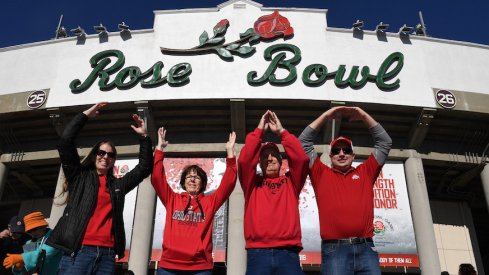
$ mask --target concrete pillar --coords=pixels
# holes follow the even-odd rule
[[[131,270],[136,274],[146,275],[147,273],[151,252],[155,210],[156,206],[156,193],[151,184],[151,178],[149,177],[139,184],[136,201],[132,234],[128,267]]]
[[[244,194],[238,179],[236,186],[229,199],[228,226],[228,235],[227,258],[227,274],[233,274],[240,275],[245,274],[246,270],[247,255],[245,250],[244,227]]]
[[[486,164],[480,175],[484,192],[487,206],[489,211],[489,165],[487,164]]]
[[[5,188],[7,176],[8,174],[8,169],[5,164],[1,163],[0,164],[0,200],[2,200],[3,192]]]
[[[420,158],[409,157],[405,163],[405,171],[409,197],[415,233],[417,248],[422,274],[427,275],[440,274],[441,270],[438,253],[429,200],[422,161]]]
[[[54,197],[50,215],[48,220],[50,227],[50,228],[54,228],[61,217],[66,206],[66,198],[67,200],[68,193],[66,193],[62,194],[63,188],[63,187],[65,180],[64,174],[62,169],[60,165],[60,168]]]

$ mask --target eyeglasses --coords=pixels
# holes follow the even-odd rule
[[[339,151],[343,151],[344,154],[348,154],[349,155],[353,153],[353,151],[351,147],[336,147],[331,149],[331,154],[333,155],[337,155],[341,152]]]
[[[184,178],[187,180],[196,180],[200,181],[201,179],[199,176],[195,175],[188,175]]]
[[[109,158],[114,159],[115,159],[116,155],[114,152],[107,152],[104,150],[99,149],[96,154],[100,157],[104,157],[106,154]]]

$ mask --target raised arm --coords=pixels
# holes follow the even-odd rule
[[[317,135],[323,126],[329,119],[333,119],[341,116],[341,111],[347,107],[340,106],[334,107],[328,110],[322,114],[310,124],[305,128],[299,137],[299,139],[306,154],[309,158],[309,167],[311,167],[318,156],[314,148],[314,141]]]
[[[136,187],[140,183],[147,177],[149,176],[152,170],[153,157],[152,150],[152,142],[149,136],[147,136],[147,130],[145,121],[137,115],[133,114],[133,118],[137,126],[131,125],[131,127],[139,136],[140,149],[138,157],[139,161],[135,168],[133,169],[123,177],[124,192],[126,194]]]
[[[72,179],[81,171],[80,158],[76,149],[75,140],[76,138],[88,119],[96,117],[99,113],[100,109],[107,105],[106,101],[94,105],[88,109],[81,113],[75,116],[67,125],[62,135],[58,144],[58,150],[64,174],[68,181],[68,182],[72,182]]]
[[[345,110],[342,112],[347,116],[348,116],[350,121],[362,121],[369,130],[375,143],[373,155],[377,161],[381,166],[385,164],[387,157],[392,145],[392,140],[383,127],[365,111],[358,107],[345,107]]]
[[[169,185],[167,181],[163,163],[164,157],[164,149],[168,145],[168,141],[166,141],[166,130],[164,127],[160,127],[158,131],[158,144],[155,149],[154,161],[153,168],[153,174],[152,172],[151,182],[158,196],[164,205],[166,206],[171,196],[174,192]]]
[[[297,195],[299,195],[304,185],[307,176],[308,170],[308,164],[309,158],[305,153],[303,149],[299,140],[294,135],[289,133],[282,125],[277,115],[273,111],[270,116],[270,121],[269,123],[271,131],[280,136],[282,140],[282,144],[287,155],[288,159],[289,169],[289,173],[296,191]]]
[[[245,197],[249,197],[248,196],[256,183],[256,169],[259,159],[259,154],[261,147],[261,139],[264,131],[270,126],[268,124],[270,113],[269,109],[261,118],[257,128],[246,136],[245,144],[240,153],[238,160],[238,167],[240,183],[244,191]]]
[[[236,160],[234,152],[234,148],[236,137],[235,131],[229,134],[228,141],[225,146],[227,154],[226,163],[226,169],[220,184],[217,190],[211,195],[214,195],[216,201],[215,206],[215,210],[219,209],[220,206],[227,200],[234,189],[236,184],[237,176]]]
[[[136,126],[132,125],[130,125],[132,129],[133,129],[135,133],[143,137],[146,137],[147,135],[147,128],[145,120],[140,117],[136,114],[132,114],[134,115],[132,116],[136,124]]]

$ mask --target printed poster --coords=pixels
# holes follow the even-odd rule
[[[127,262],[129,255],[129,251],[131,240],[134,217],[136,199],[138,186],[125,195],[125,203],[123,213],[124,225],[126,241],[125,253],[125,257],[117,260],[120,262]],[[134,159],[117,159],[114,165],[114,176],[118,178],[122,177],[134,168],[138,163],[138,158]]]

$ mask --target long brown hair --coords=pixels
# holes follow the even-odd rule
[[[112,149],[112,151],[116,154],[116,158],[114,159],[114,163],[117,157],[117,151],[115,146],[113,142],[109,140],[102,140],[98,142],[97,142],[91,149],[89,153],[81,160],[80,164],[87,169],[95,169],[95,161],[97,156],[97,152],[99,151],[101,145],[105,144],[109,145]],[[69,196],[68,187],[69,187],[69,183],[65,176],[65,179],[63,183],[63,187],[62,192],[55,198],[58,198],[62,196],[66,193],[68,193],[65,200],[61,203],[54,203],[59,206],[66,204],[68,200]],[[113,175],[113,167],[108,171],[108,175]]]

